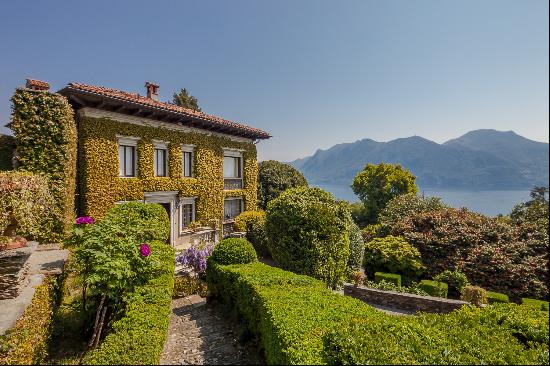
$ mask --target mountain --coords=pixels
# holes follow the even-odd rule
[[[366,163],[398,163],[411,171],[417,178],[417,184],[423,188],[468,189],[528,189],[536,185],[548,185],[549,165],[549,143],[536,142],[518,135],[511,131],[505,132],[493,130],[475,130],[455,139],[439,144],[418,136],[397,139],[387,142],[379,142],[369,139],[335,145],[327,150],[317,150],[313,156],[295,160],[290,163],[304,174],[311,184],[343,184],[349,186],[358,172],[363,169]]]

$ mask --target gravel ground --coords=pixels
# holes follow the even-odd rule
[[[204,298],[195,295],[183,298],[174,299],[172,303],[172,312],[167,339],[161,359],[161,364],[172,364],[183,365],[194,364],[201,365],[258,364],[257,357],[252,350],[239,344],[238,335],[232,323],[224,317],[220,309],[215,305],[207,304]]]

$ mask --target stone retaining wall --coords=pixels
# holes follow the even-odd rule
[[[419,311],[433,313],[448,313],[470,303],[462,301],[429,296],[423,296],[405,293],[400,293],[392,291],[387,291],[369,288],[362,286],[355,287],[353,284],[344,284],[344,295],[353,297],[361,300],[367,303],[416,312]]]

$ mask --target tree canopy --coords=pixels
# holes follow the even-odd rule
[[[182,88],[179,93],[174,93],[173,96],[173,103],[179,106],[197,111],[201,111],[201,109],[198,104],[198,100],[195,96],[190,95],[186,88]]]
[[[367,164],[363,170],[357,174],[352,185],[353,192],[359,197],[364,204],[367,211],[368,220],[372,223],[377,222],[378,215],[385,207],[389,201],[399,195],[409,193],[417,193],[418,189],[415,182],[416,177],[409,171],[405,169],[400,165],[380,163],[381,164]]]
[[[300,187],[307,187],[308,183],[303,174],[290,165],[278,161],[270,160],[259,163],[258,195],[258,207],[265,210],[268,202],[278,197],[285,189]]]

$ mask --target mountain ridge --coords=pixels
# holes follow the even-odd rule
[[[488,189],[524,189],[539,185],[548,185],[548,143],[533,141],[519,135],[512,131],[501,131],[482,129],[469,132],[457,138],[449,140],[440,144],[417,135],[384,142],[380,142],[367,138],[348,143],[341,143],[325,150],[319,149],[312,155],[289,163],[301,171],[312,184],[343,184],[350,185],[354,177],[368,163],[399,163],[417,176],[417,184],[423,188]]]

